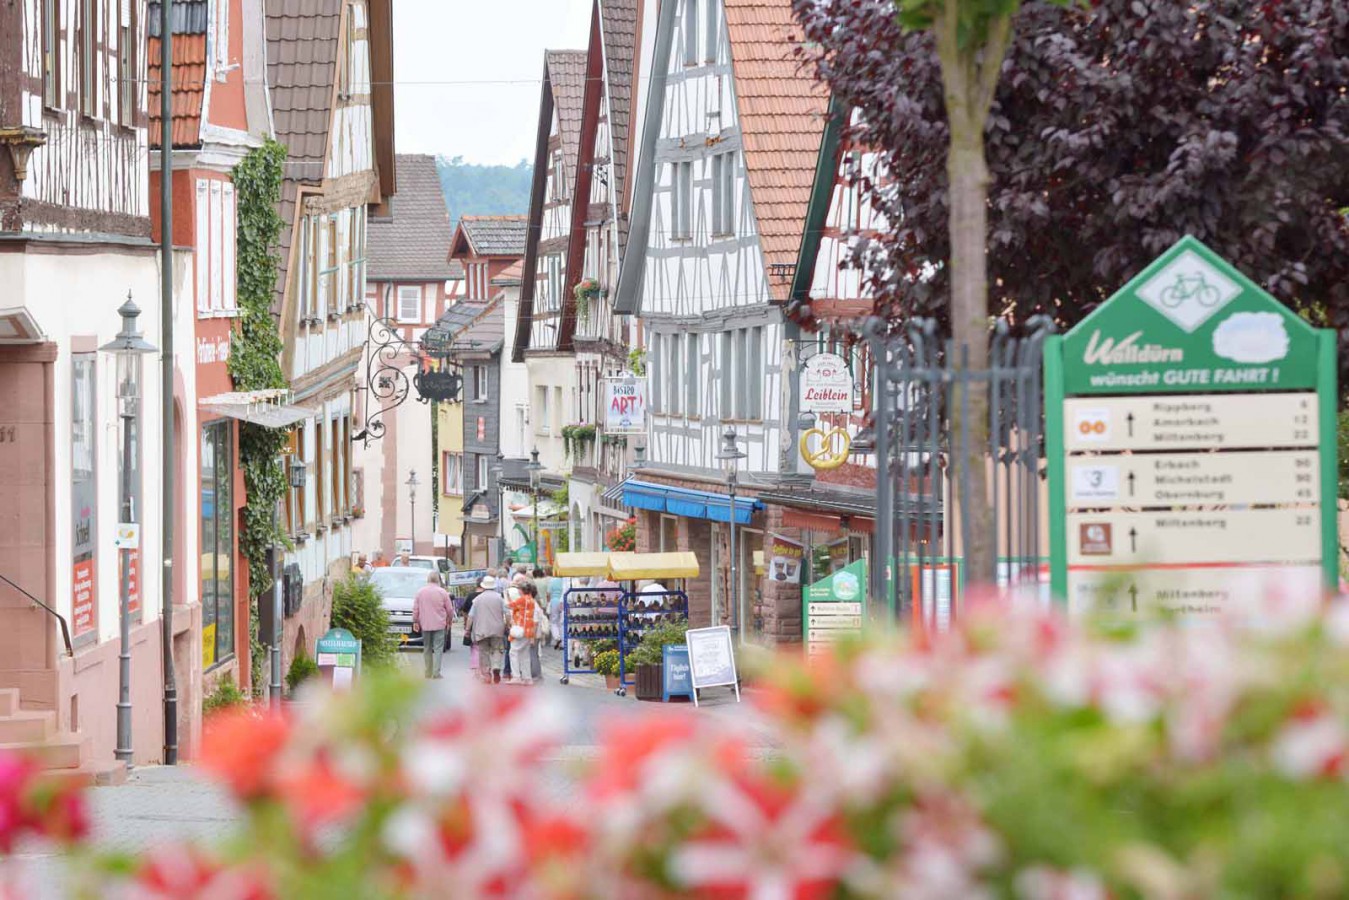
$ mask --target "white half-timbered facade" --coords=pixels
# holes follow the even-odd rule
[[[296,404],[313,411],[296,429],[296,449],[308,472],[304,488],[290,490],[284,516],[295,547],[284,558],[296,610],[286,633],[303,632],[310,644],[326,625],[333,580],[350,569],[354,510],[359,504],[353,476],[353,446],[379,403],[357,390],[366,381],[362,361],[366,338],[367,223],[372,211],[393,194],[395,186],[392,126],[390,0],[278,0],[267,5],[269,85],[278,140],[289,147],[281,207],[283,271],[277,287],[283,343],[282,364]]]
[[[706,552],[707,585],[694,584],[689,601],[694,622],[733,622],[738,614],[730,599],[756,590],[752,553],[763,550],[767,523],[757,493],[782,485],[786,414],[783,356],[786,322],[782,311],[794,272],[823,129],[826,98],[794,56],[799,39],[789,0],[678,0],[660,7],[637,169],[631,227],[618,290],[617,311],[641,316],[647,350],[650,422],[647,463],[625,482],[623,501],[640,509],[638,549]],[[743,459],[738,468],[743,498],[731,511],[719,454],[725,429],[734,427]],[[747,611],[750,628],[788,638],[800,617],[761,606]],[[744,528],[737,550],[739,587],[731,591],[727,520],[733,516]],[[677,491],[696,492],[694,504]]]

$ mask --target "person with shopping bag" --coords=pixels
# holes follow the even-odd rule
[[[514,676],[513,681],[517,684],[534,684],[534,670],[530,652],[537,647],[537,637],[541,629],[540,622],[547,623],[532,592],[534,587],[529,583],[530,593],[519,587],[511,587],[508,594],[508,608],[510,615],[510,666]]]

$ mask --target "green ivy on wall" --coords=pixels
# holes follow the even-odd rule
[[[286,148],[270,139],[262,146],[251,151],[233,170],[237,209],[237,288],[239,315],[234,328],[228,369],[237,391],[286,388],[287,383],[280,365],[282,342],[272,311],[279,262],[278,247],[283,221],[277,210],[280,199]],[[287,441],[287,431],[246,423],[240,423],[239,464],[243,470],[247,498],[240,541],[249,574],[252,682],[255,692],[262,690],[264,651],[258,637],[259,598],[270,594],[274,582],[265,560],[268,549],[276,543],[287,543],[274,522],[274,513],[288,486],[279,457]]]

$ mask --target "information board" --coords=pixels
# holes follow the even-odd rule
[[[1194,238],[1186,236],[1066,335],[1048,339],[1045,361],[1047,455],[1050,497],[1051,580],[1055,597],[1075,612],[1101,611],[1124,616],[1160,610],[1193,618],[1223,611],[1244,579],[1320,571],[1328,588],[1337,584],[1336,340],[1333,331],[1315,329]]]
[[[807,586],[804,592],[803,601],[804,642],[808,657],[826,653],[832,645],[843,638],[861,635],[866,615],[866,561],[856,561]]]
[[[698,703],[698,691],[709,687],[732,686],[739,701],[739,689],[731,630],[727,625],[691,630],[686,631],[686,645],[688,650],[690,670],[689,674],[695,705]]]
[[[336,690],[350,689],[361,668],[362,643],[346,629],[333,628],[316,641],[315,662],[322,678]]]

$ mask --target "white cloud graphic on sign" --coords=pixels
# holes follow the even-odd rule
[[[1282,359],[1288,355],[1290,340],[1281,315],[1270,312],[1246,312],[1234,314],[1218,325],[1213,334],[1213,350],[1219,356],[1236,362],[1251,364],[1266,363]]]

